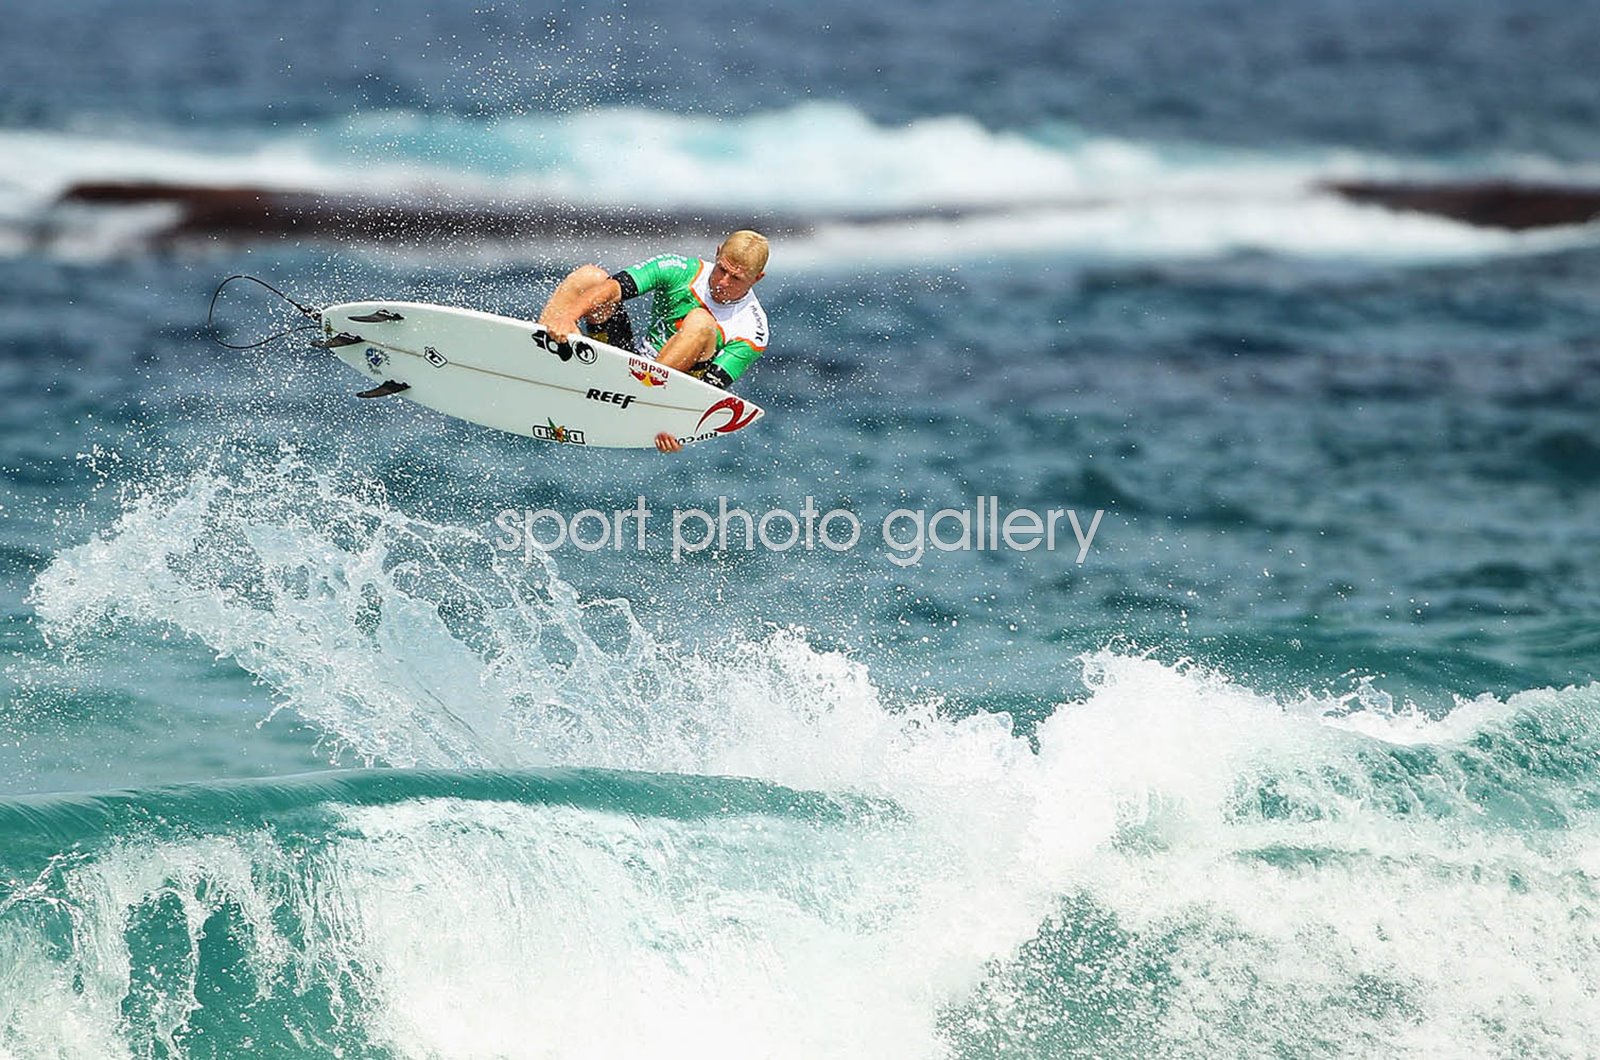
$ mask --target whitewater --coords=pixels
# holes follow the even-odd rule
[[[428,522],[288,457],[240,472],[211,469],[134,501],[102,535],[57,557],[35,583],[33,602],[50,638],[67,649],[134,623],[193,639],[264,681],[280,706],[314,721],[335,752],[368,768],[351,773],[78,796],[12,798],[0,803],[12,889],[0,910],[9,989],[0,1016],[17,1054],[138,1056],[140,1040],[167,1050],[280,1039],[435,1056],[775,1055],[1002,1055],[1013,1049],[1262,1054],[1319,1037],[1347,1055],[1417,1050],[1444,1039],[1482,1053],[1524,1042],[1536,1052],[1584,1052],[1600,1032],[1592,1014],[1596,858],[1594,686],[1465,701],[1440,720],[1396,704],[1265,696],[1208,669],[1108,649],[1080,659],[1088,694],[1062,701],[1027,735],[1001,714],[950,715],[936,700],[886,696],[863,664],[789,629],[687,656],[645,633],[627,600],[582,599],[548,556],[531,571],[495,552],[480,529]]]
[[[733,119],[620,107],[564,115],[515,113],[484,121],[406,111],[368,111],[302,130],[222,136],[154,126],[135,138],[126,131],[0,129],[0,250],[14,254],[41,246],[78,261],[126,254],[178,216],[166,203],[112,210],[59,201],[79,183],[116,182],[371,196],[378,202],[441,199],[487,208],[650,210],[688,219],[707,209],[776,213],[805,223],[806,232],[786,244],[786,266],[809,273],[836,272],[841,261],[870,267],[994,255],[1061,253],[1136,260],[1205,258],[1227,253],[1270,252],[1317,259],[1427,262],[1595,245],[1593,224],[1511,234],[1347,201],[1328,190],[1339,181],[1516,179],[1542,185],[1595,181],[1595,166],[1527,154],[1495,154],[1440,161],[1308,146],[1266,150],[1119,138],[1060,123],[997,132],[960,113],[886,125],[843,103],[810,103]],[[458,238],[409,251],[425,261],[454,256],[504,264],[586,253],[635,256],[644,244],[595,233],[528,244],[476,236],[466,227]]]

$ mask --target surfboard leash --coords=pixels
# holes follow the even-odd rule
[[[242,351],[254,349],[303,332],[320,328],[321,320],[321,311],[303,304],[268,282],[249,274],[234,274],[224,279],[217,287],[213,294],[208,312],[207,326],[213,340],[219,345],[231,350]],[[252,343],[242,345],[229,343],[222,338],[214,322],[215,309],[222,292],[231,282],[245,279],[261,286],[291,305],[302,314],[311,319],[312,323],[289,328]]]

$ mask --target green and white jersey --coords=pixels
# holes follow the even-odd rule
[[[674,255],[662,255],[626,269],[615,277],[620,281],[623,274],[630,278],[636,290],[629,292],[627,283],[622,284],[624,298],[648,291],[653,294],[646,334],[643,340],[653,356],[676,331],[685,317],[696,308],[708,309],[717,324],[716,354],[711,361],[696,367],[692,374],[703,376],[711,369],[716,381],[724,385],[738,379],[768,346],[768,325],[766,315],[753,291],[734,303],[723,304],[710,296],[708,282],[714,262]]]

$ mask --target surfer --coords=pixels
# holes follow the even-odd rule
[[[742,230],[730,234],[717,248],[711,261],[671,254],[661,255],[610,275],[593,263],[576,268],[555,288],[538,319],[551,334],[569,339],[583,324],[591,337],[639,353],[726,390],[760,357],[768,344],[767,316],[751,288],[764,276],[769,252],[768,240],[756,231]],[[645,335],[636,340],[623,302],[648,291],[654,293]],[[656,436],[658,450],[676,453],[683,445],[669,431]]]

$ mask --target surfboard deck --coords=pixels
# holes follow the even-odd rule
[[[677,370],[593,339],[579,338],[570,343],[559,342],[537,323],[463,308],[399,301],[362,301],[322,309],[323,340],[334,355],[377,386],[392,381],[405,389],[385,388],[399,396],[451,416],[502,431],[562,444],[619,448],[654,448],[656,435],[666,430],[688,445],[742,430],[766,414],[759,406]]]

